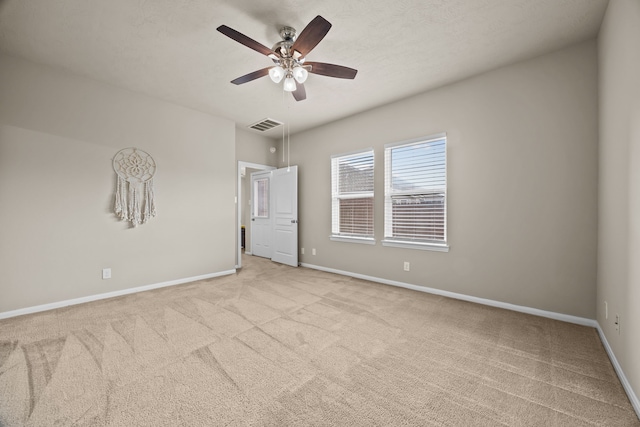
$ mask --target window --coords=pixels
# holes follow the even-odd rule
[[[269,218],[269,178],[262,178],[254,180],[254,189],[253,191],[254,197],[253,210],[254,208],[253,216],[256,218]]]
[[[416,141],[385,145],[385,174],[384,245],[447,251],[446,202],[446,136],[442,134]]]
[[[369,243],[374,243],[374,157],[373,149],[342,155],[332,156],[331,160],[332,198],[332,232],[331,239],[354,242]]]

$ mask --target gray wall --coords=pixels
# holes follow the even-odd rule
[[[300,262],[550,311],[589,318],[595,318],[597,209],[597,46],[592,40],[551,54],[495,70],[482,75],[292,136],[291,163],[300,165],[300,246],[307,249]],[[380,244],[383,233],[383,147],[385,143],[407,140],[442,132],[448,135],[448,221],[450,252],[444,253],[387,247]],[[371,246],[330,241],[330,156],[368,147],[375,148],[375,225],[377,245]],[[411,272],[403,272],[403,260],[411,263]],[[317,256],[311,255],[311,248],[316,248]]]
[[[277,166],[278,158],[281,154],[279,148],[276,153],[270,153],[269,148],[278,146],[273,139],[266,135],[261,134],[241,128],[236,128],[236,160],[241,161],[270,166]],[[273,130],[267,133],[268,135],[274,132]]]
[[[32,306],[232,270],[235,265],[235,203],[235,127],[233,122],[3,55],[0,60],[0,214],[0,313]],[[111,162],[118,150],[134,146],[149,152],[157,163],[156,187],[157,217],[134,229],[114,217],[113,208],[115,176]],[[111,267],[113,279],[101,280],[101,269]]]
[[[640,3],[636,0],[613,0],[609,4],[598,40],[600,71],[600,132],[599,233],[597,296],[597,319],[626,376],[637,395],[640,390],[640,288],[640,54]],[[615,313],[620,315],[620,333],[616,331],[614,323]],[[605,302],[608,303],[608,319],[605,313]]]

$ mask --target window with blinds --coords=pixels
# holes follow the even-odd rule
[[[374,241],[374,156],[373,149],[361,152],[332,156],[331,161],[332,201],[332,237]]]
[[[423,140],[397,144],[385,145],[385,174],[384,243],[391,243],[446,246],[447,241],[446,214],[446,135],[437,135]]]

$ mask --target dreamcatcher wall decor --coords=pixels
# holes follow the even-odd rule
[[[156,164],[152,157],[145,151],[135,148],[126,148],[121,150],[113,158],[113,168],[117,175],[117,179],[114,212],[120,219],[131,222],[133,227],[145,223],[152,217],[156,215],[154,199],[153,177],[156,171]]]

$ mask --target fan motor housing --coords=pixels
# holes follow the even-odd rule
[[[297,31],[292,27],[286,26],[281,28],[279,33],[282,38],[282,40],[273,45],[272,50],[280,54],[281,58],[286,59],[294,57],[294,53],[291,48],[295,41],[297,36]],[[275,63],[280,63],[280,60],[273,59]],[[301,58],[295,58],[297,60]]]

